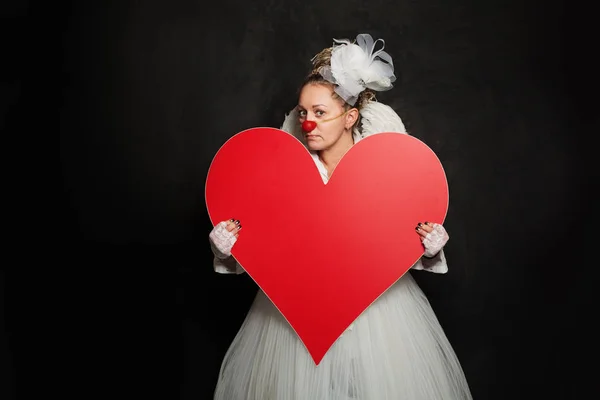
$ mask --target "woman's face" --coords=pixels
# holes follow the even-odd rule
[[[299,97],[298,112],[300,124],[307,120],[316,122],[316,128],[310,132],[304,132],[308,148],[314,151],[326,150],[332,147],[338,142],[345,132],[349,132],[355,120],[358,111],[354,109],[345,114],[342,100],[333,97],[333,89],[329,86],[318,84],[308,84],[302,90]]]

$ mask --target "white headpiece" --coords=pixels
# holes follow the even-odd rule
[[[341,40],[333,39],[335,43],[332,50],[330,66],[322,67],[319,72],[324,79],[336,85],[335,92],[349,104],[354,106],[360,93],[367,88],[377,91],[386,91],[393,87],[392,83],[396,80],[392,58],[389,54],[383,51],[384,45],[383,38],[374,41],[370,34],[359,34],[356,39],[356,43],[352,43],[348,40]],[[380,50],[374,51],[375,45],[381,40],[383,46]]]

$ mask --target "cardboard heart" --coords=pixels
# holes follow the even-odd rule
[[[442,223],[448,209],[448,187],[445,173],[435,153],[421,141],[406,134],[382,133],[370,136],[356,143],[340,162],[328,182],[324,184],[310,153],[294,136],[275,128],[254,128],[239,133],[226,142],[216,154],[209,169],[206,184],[206,205],[213,225],[231,218],[240,219],[243,228],[231,253],[275,305],[295,331],[317,365],[335,341],[360,314],[403,275],[423,255],[424,249],[415,229],[418,222],[428,221]]]

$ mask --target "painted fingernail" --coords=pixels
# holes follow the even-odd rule
[[[241,229],[242,227],[241,223],[238,227],[238,229]]]
[[[422,223],[419,222],[418,225],[420,228],[422,225]],[[427,222],[424,223],[427,224]]]
[[[235,223],[239,225],[240,223],[240,221],[239,220],[235,220]]]
[[[417,230],[415,231],[419,231],[420,228],[418,227],[414,228]]]
[[[430,223],[426,221],[425,224],[428,225]]]
[[[233,222],[234,222],[234,219],[231,219],[228,221]]]

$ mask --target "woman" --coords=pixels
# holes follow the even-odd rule
[[[426,298],[410,274],[406,273],[355,320],[333,345],[317,367],[291,327],[260,289],[243,324],[224,358],[215,392],[215,400],[345,400],[350,399],[373,400],[397,399],[408,400],[456,400],[471,399],[470,391],[459,362]],[[282,128],[302,141],[313,157],[325,184],[344,154],[356,143],[368,135],[383,132],[406,133],[402,121],[391,108],[375,101],[374,91],[389,90],[395,79],[391,57],[382,49],[374,52],[375,44],[370,35],[358,35],[355,43],[346,40],[336,41],[333,47],[325,49],[313,58],[313,69],[301,87],[298,105],[286,118]],[[425,221],[415,221],[415,229],[424,244],[424,256],[411,268],[444,274],[447,270],[443,247],[449,238],[443,226]],[[231,250],[241,232],[242,222],[232,219],[218,223],[209,236],[214,255],[214,269],[220,273],[244,273],[243,269],[231,255]]]

